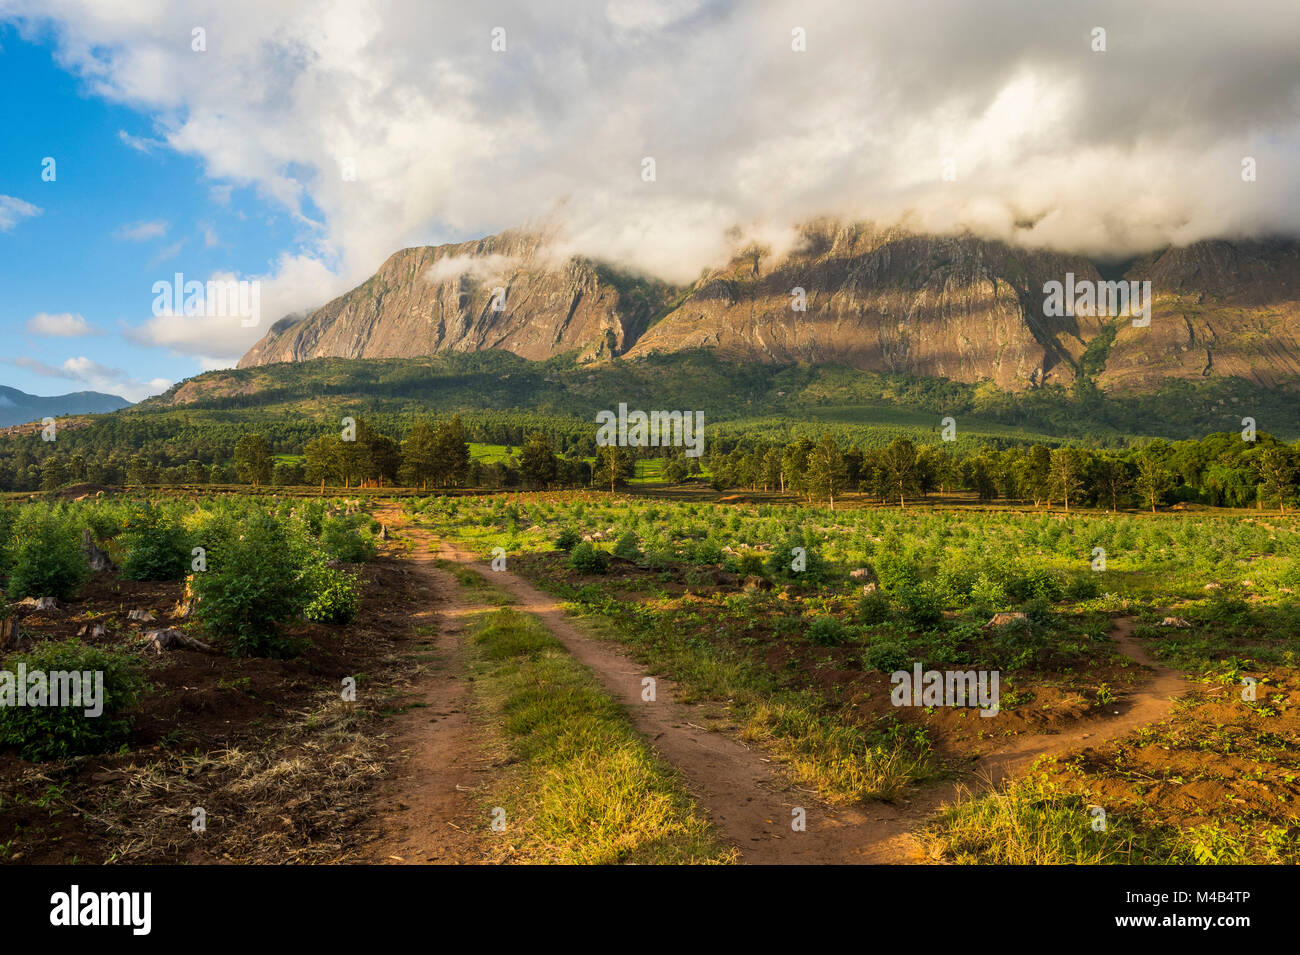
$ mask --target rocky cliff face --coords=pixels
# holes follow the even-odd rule
[[[411,357],[449,350],[505,349],[532,360],[576,350],[584,360],[708,348],[736,361],[829,363],[869,370],[992,382],[1013,389],[1074,382],[1091,342],[1088,367],[1103,388],[1150,390],[1167,378],[1233,375],[1270,387],[1300,384],[1300,245],[1294,242],[1206,242],[1149,256],[1122,269],[1124,280],[1152,281],[1152,322],[1135,328],[1129,319],[1090,314],[1045,315],[1043,286],[1072,272],[1076,282],[1104,280],[1096,264],[1080,257],[1026,250],[967,236],[923,236],[865,225],[818,221],[804,227],[800,245],[782,257],[758,247],[741,248],[727,266],[705,272],[690,289],[676,289],[579,258],[556,259],[544,237],[512,231],[475,242],[397,252],[369,281],[308,316],[282,320],[240,361],[240,367],[319,357]]]
[[[613,269],[577,258],[555,261],[543,237],[523,232],[507,232],[480,240],[454,245],[405,249],[392,255],[368,281],[304,318],[285,317],[238,362],[241,367],[322,357],[368,358],[421,356],[449,350],[505,349],[531,360],[575,350],[589,360],[622,353],[642,332],[655,310],[662,308],[668,289],[660,283],[630,278]]]

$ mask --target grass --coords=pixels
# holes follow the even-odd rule
[[[1063,782],[1035,773],[1007,785],[999,792],[979,797],[964,794],[922,833],[922,841],[933,858],[961,864],[1053,865],[1070,864],[1296,864],[1300,859],[1300,845],[1286,826],[1252,826],[1221,820],[1183,827],[1156,822],[1139,805],[1100,816],[1081,787],[1082,777]]]
[[[539,621],[506,607],[480,615],[471,621],[471,658],[477,706],[489,721],[501,726],[514,768],[486,799],[505,811],[502,861],[572,864],[642,864],[731,863],[737,851],[722,844],[688,795],[680,777],[652,753],[638,737],[621,707],[601,690]]]

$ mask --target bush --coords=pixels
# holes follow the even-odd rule
[[[897,592],[919,585],[921,581],[921,570],[918,562],[886,549],[877,556],[875,567],[880,588],[889,593]]]
[[[185,529],[151,505],[146,505],[142,512],[132,516],[128,521],[125,534],[126,555],[122,567],[122,577],[134,580],[180,580],[190,571],[190,547]]]
[[[864,668],[871,669],[888,674],[907,668],[911,661],[910,655],[906,647],[900,643],[893,641],[882,641],[875,643],[869,644],[864,651],[861,658]]]
[[[834,646],[842,644],[846,638],[846,632],[844,627],[837,619],[830,617],[817,617],[807,629],[807,639],[813,644],[819,646]]]
[[[326,518],[322,521],[320,539],[321,547],[329,558],[348,563],[357,563],[365,561],[374,556],[377,550],[369,531],[362,528],[371,520],[364,513],[339,517]]]
[[[860,596],[855,607],[854,616],[859,623],[869,626],[884,622],[889,617],[890,607],[888,599],[878,591],[865,593]]]
[[[319,623],[336,624],[348,623],[354,620],[359,606],[359,582],[357,577],[339,569],[318,563],[310,568],[306,578],[308,600],[302,615],[308,620]]]
[[[908,622],[921,629],[933,627],[943,620],[943,600],[930,586],[922,584],[903,588],[898,594],[898,598]]]
[[[613,554],[622,559],[634,561],[641,557],[641,552],[639,546],[639,540],[636,534],[630,530],[619,537],[613,548]]]
[[[604,573],[607,568],[607,558],[603,551],[596,548],[589,542],[582,542],[575,546],[570,553],[567,563],[570,568],[583,573]]]
[[[1095,571],[1088,574],[1076,576],[1069,580],[1065,589],[1065,595],[1069,600],[1077,601],[1094,599],[1100,595],[1101,591]]]
[[[279,654],[287,648],[280,634],[280,624],[300,615],[309,599],[303,569],[305,548],[302,542],[293,538],[281,524],[265,514],[255,514],[244,524],[242,535],[221,544],[216,551],[209,554],[208,571],[195,575],[193,587],[197,598],[195,615],[213,637],[230,642],[232,651],[237,655],[258,656]]]
[[[28,676],[39,670],[48,675],[54,671],[103,673],[102,698],[97,701],[103,710],[96,716],[87,716],[88,703],[78,706],[14,706],[4,693],[4,705],[0,707],[0,745],[16,746],[24,760],[47,760],[102,752],[115,747],[127,738],[133,718],[132,713],[145,687],[140,663],[126,653],[88,647],[76,640],[40,643],[30,652],[12,655],[5,661],[4,670],[15,675],[20,664],[24,665]],[[26,692],[26,687],[14,685],[15,692]]]
[[[575,529],[567,527],[560,532],[555,541],[555,546],[557,550],[564,552],[568,552],[581,542],[581,537]]]
[[[79,530],[68,521],[48,510],[33,508],[22,513],[15,525],[15,536],[6,549],[6,562],[10,570],[8,593],[11,598],[54,596],[60,599],[71,598],[90,574],[86,557],[81,548]]]
[[[1048,601],[1059,600],[1063,594],[1063,588],[1060,579],[1051,571],[1046,568],[1035,567],[1030,569],[1021,571],[1008,581],[1006,587],[1008,593],[1019,600],[1029,600],[1038,599]]]

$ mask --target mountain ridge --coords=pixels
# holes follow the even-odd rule
[[[1300,244],[1293,239],[1209,240],[1139,256],[1122,273],[1127,281],[1152,281],[1152,322],[1146,328],[1103,315],[1046,316],[1042,285],[1071,271],[1079,281],[1106,281],[1117,271],[1082,256],[1024,248],[967,234],[931,235],[825,219],[804,224],[797,246],[779,255],[759,244],[739,245],[726,265],[705,269],[690,285],[670,285],[613,265],[562,253],[550,237],[519,229],[463,243],[398,250],[365,282],[306,316],[281,319],[239,362],[239,368],[316,358],[407,358],[453,351],[505,350],[535,361],[575,351],[584,363],[706,349],[735,362],[831,364],[867,371],[946,378],[967,383],[989,381],[1009,391],[1086,382],[1107,391],[1151,391],[1167,379],[1239,378],[1270,389],[1300,387]],[[802,288],[804,311],[791,307]]]

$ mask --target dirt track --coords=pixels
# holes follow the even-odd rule
[[[723,835],[739,848],[746,864],[864,863],[909,863],[926,861],[912,833],[956,794],[960,785],[976,791],[995,785],[1045,755],[1056,755],[1101,744],[1163,717],[1188,686],[1178,673],[1156,663],[1134,636],[1132,620],[1117,620],[1114,636],[1124,654],[1153,671],[1153,679],[1112,708],[1115,713],[1074,723],[1068,733],[1022,736],[975,762],[964,780],[923,786],[895,804],[881,803],[841,811],[827,806],[810,792],[793,787],[769,758],[729,736],[697,726],[696,707],[680,702],[673,682],[648,671],[612,645],[594,638],[564,612],[557,601],[510,571],[495,572],[466,551],[413,525],[402,530],[415,544],[415,555],[428,554],[429,543],[438,543],[439,555],[474,571],[515,598],[517,609],[537,617],[628,711],[638,732],[685,777],[689,790]],[[452,744],[429,740],[417,743],[411,769],[412,782],[426,773],[440,777],[439,749]],[[793,808],[806,810],[807,831],[795,832],[790,828]],[[643,678],[655,677],[655,701],[642,701]],[[457,736],[456,723],[435,724],[434,736]]]

